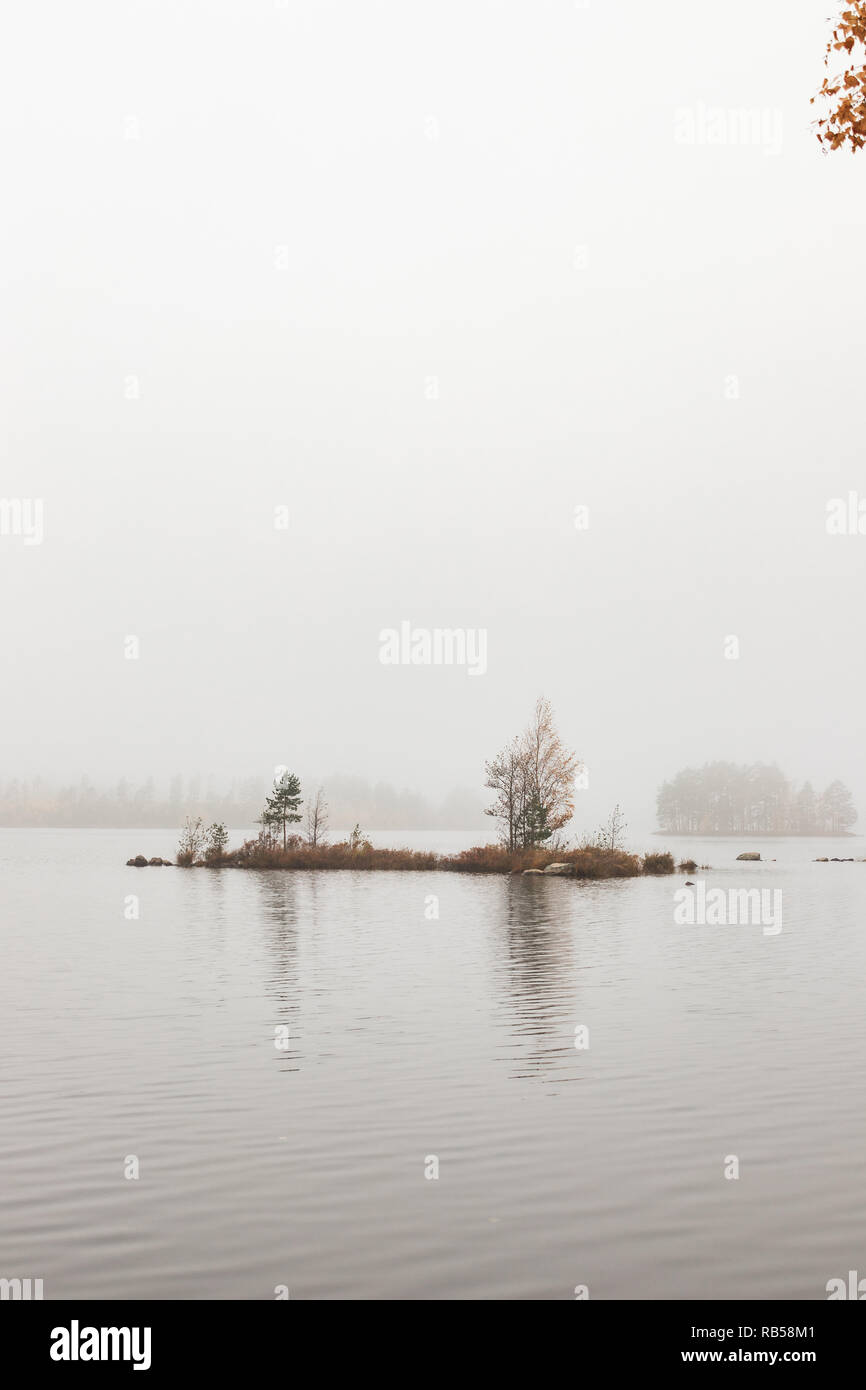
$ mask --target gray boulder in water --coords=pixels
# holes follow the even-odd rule
[[[737,856],[737,861],[754,861],[761,862],[761,856],[759,852],[744,852]]]
[[[569,863],[558,862],[547,865],[543,871],[545,875],[562,876],[572,876],[574,872],[573,866]]]

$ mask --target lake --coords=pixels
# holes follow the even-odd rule
[[[866,1123],[862,1079],[866,1040],[866,864],[813,864],[816,855],[864,855],[863,840],[670,840],[676,854],[711,864],[708,886],[780,889],[784,927],[677,925],[673,897],[687,876],[583,884],[571,880],[422,873],[260,872],[125,868],[133,853],[173,856],[176,831],[0,830],[0,926],[0,1277],[43,1278],[45,1298],[272,1299],[280,1285],[295,1299],[571,1299],[582,1284],[592,1299],[824,1299],[827,1280],[866,1268]],[[373,843],[454,850],[478,837],[440,833],[372,835]],[[776,863],[735,864],[735,854],[754,848]],[[647,834],[641,848],[667,847]]]

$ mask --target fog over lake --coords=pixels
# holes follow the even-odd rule
[[[43,1278],[46,1298],[575,1299],[825,1299],[828,1281],[866,1267],[861,1086],[866,899],[863,591],[866,513],[862,412],[866,153],[822,152],[814,124],[829,26],[826,0],[730,0],[722,12],[689,1],[445,0],[435,6],[343,0],[47,0],[6,17],[0,104],[4,173],[0,444],[0,1279]]]
[[[862,293],[849,253],[866,236],[866,201],[856,157],[822,157],[811,127],[827,29],[825,0],[730,2],[721,24],[688,4],[440,3],[430,24],[410,4],[154,3],[141,10],[105,0],[49,4],[13,15],[2,100],[8,193],[3,257],[4,497],[44,502],[42,544],[7,534],[0,545],[4,640],[0,646],[2,776],[102,782],[265,776],[282,763],[319,782],[334,773],[385,781],[433,799],[483,784],[483,762],[522,724],[539,691],[551,698],[566,738],[592,770],[581,829],[621,802],[633,820],[651,818],[657,786],[680,767],[716,758],[775,761],[796,781],[843,779],[866,805],[866,755],[859,735],[865,667],[856,625],[866,536],[827,532],[831,503],[864,499],[860,411]],[[380,633],[411,627],[486,632],[486,667],[382,665]]]

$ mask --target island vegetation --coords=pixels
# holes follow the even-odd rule
[[[726,762],[712,762],[698,768],[685,768],[660,788],[657,800],[658,819],[661,833],[672,835],[704,835],[837,836],[849,834],[858,817],[850,791],[841,781],[835,780],[819,794],[808,780],[799,788],[790,782],[775,764],[738,765]]]
[[[625,849],[625,821],[618,805],[597,833],[572,846],[562,833],[573,815],[573,792],[580,760],[562,743],[549,700],[538,699],[528,726],[485,765],[486,787],[495,794],[487,812],[497,826],[498,841],[448,855],[425,851],[375,847],[358,823],[344,839],[329,841],[329,806],[321,786],[304,802],[300,778],[288,769],[277,775],[257,822],[258,834],[230,850],[226,825],[218,821],[206,826],[201,817],[187,817],[175,856],[178,867],[227,867],[257,869],[441,870],[468,873],[547,873],[584,879],[620,878],[673,873],[676,865],[670,852],[652,852],[640,855]]]

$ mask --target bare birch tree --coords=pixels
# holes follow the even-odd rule
[[[485,764],[486,781],[485,786],[497,793],[494,803],[485,810],[486,814],[500,821],[500,837],[509,850],[513,852],[522,844],[522,829],[525,817],[526,797],[525,769],[520,740],[515,737],[498,755]]]
[[[312,799],[307,800],[307,807],[305,815],[305,832],[307,843],[313,847],[326,842],[328,827],[328,806],[321,787],[318,787]]]

